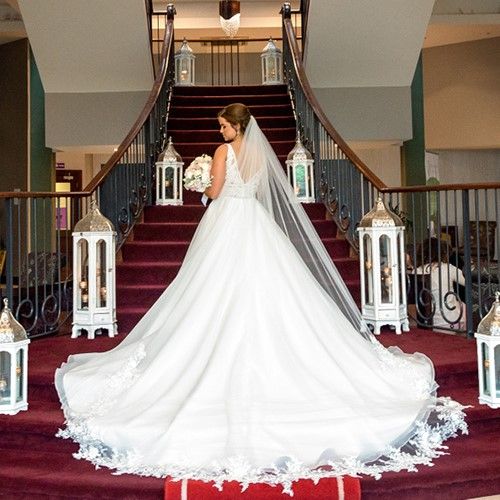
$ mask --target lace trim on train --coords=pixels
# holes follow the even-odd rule
[[[192,467],[187,456],[181,463],[150,466],[146,465],[141,456],[132,450],[113,449],[105,445],[93,431],[85,418],[68,418],[65,429],[58,432],[58,437],[71,438],[80,445],[79,451],[74,454],[75,458],[88,460],[98,467],[107,467],[116,470],[115,474],[129,473],[144,476],[164,477],[168,476],[175,480],[191,479],[212,482],[221,491],[224,481],[239,481],[243,492],[250,485],[256,483],[265,483],[273,485],[281,485],[284,492],[293,497],[293,482],[303,479],[310,479],[316,482],[323,478],[331,477],[368,475],[379,479],[384,472],[405,470],[416,471],[416,465],[431,465],[434,459],[446,453],[447,447],[442,442],[457,435],[460,431],[463,435],[468,433],[463,406],[449,398],[438,398],[431,408],[428,420],[417,424],[414,436],[401,448],[388,449],[384,456],[371,463],[365,463],[352,456],[333,461],[325,461],[323,465],[313,468],[291,457],[283,461],[283,465],[275,465],[268,468],[257,468],[251,465],[245,457],[230,457],[213,463],[208,467]]]

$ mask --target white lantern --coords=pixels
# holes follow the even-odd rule
[[[296,143],[294,147],[288,155],[286,162],[288,179],[292,185],[298,200],[307,203],[311,203],[315,202],[314,169],[314,162],[311,153],[305,148],[301,142],[300,137],[297,137]]]
[[[174,148],[171,137],[166,146],[158,157],[156,164],[156,205],[183,205],[183,189],[182,185],[183,171],[183,162],[181,157]]]
[[[83,329],[87,332],[88,338],[93,339],[97,330],[107,330],[109,336],[113,337],[117,332],[115,286],[115,257],[116,233],[111,222],[101,214],[95,202],[93,200],[90,212],[76,224],[73,233],[73,317],[72,338],[78,337]]]
[[[479,383],[479,403],[486,404],[492,408],[500,408],[500,292],[496,292],[496,299],[489,312],[478,325],[477,333],[475,335],[477,342],[478,375]]]
[[[13,415],[28,408],[27,397],[28,353],[28,345],[30,342],[24,329],[15,319],[8,307],[8,300],[4,298],[4,307],[0,314],[0,414],[8,414]]]
[[[183,86],[193,86],[195,83],[195,57],[192,50],[189,46],[187,40],[184,38],[180,49],[175,53],[175,77],[176,85]]]
[[[388,210],[380,197],[376,201],[374,208],[363,217],[358,228],[360,256],[361,294],[362,316],[367,323],[373,326],[375,334],[379,334],[381,326],[386,325],[393,326],[398,335],[402,331],[409,331],[409,323],[407,315],[404,240],[404,226],[400,218]]]
[[[277,47],[272,38],[270,38],[269,41],[261,53],[262,73],[262,85],[274,85],[283,83],[282,68],[282,51]]]

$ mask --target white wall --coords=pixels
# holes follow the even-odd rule
[[[65,163],[65,168],[69,170],[82,170],[82,189],[84,189],[101,168],[101,164],[104,164],[109,158],[111,154],[92,154],[76,151],[56,152],[56,162],[61,162]]]
[[[411,109],[411,92],[410,87],[364,87],[362,88],[313,88],[314,92],[323,110],[335,128],[346,141],[377,141],[382,140],[403,141],[412,138]]]
[[[143,108],[150,92],[135,92],[76,93],[46,93],[45,107],[46,113],[46,145],[55,149],[64,150],[70,147],[86,147],[89,151],[93,150],[92,146],[117,145],[123,140]]]
[[[382,145],[378,146],[358,144],[349,144],[362,161],[388,186],[401,186],[401,151],[399,144],[391,145]]]
[[[431,48],[423,51],[425,135],[426,148],[431,150],[442,149],[469,149],[500,148],[500,37],[489,39]]]

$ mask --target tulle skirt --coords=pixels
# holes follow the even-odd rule
[[[441,453],[442,441],[466,429],[462,407],[448,398],[436,398],[433,364],[422,354],[407,355],[396,349],[385,350],[376,340],[363,339],[319,285],[285,235],[255,198],[221,197],[208,206],[177,277],[121,344],[109,352],[74,355],[56,373],[56,385],[67,421],[58,434],[81,444],[77,457],[124,472],[146,475],[213,480],[218,484],[233,479],[245,485],[257,482],[283,485],[288,492],[294,480],[363,473],[378,477],[385,470],[413,469],[417,464],[428,464]]]

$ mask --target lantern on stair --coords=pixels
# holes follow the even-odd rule
[[[381,326],[386,325],[394,327],[397,335],[404,331],[409,331],[409,323],[407,315],[404,240],[404,226],[400,218],[395,214],[387,209],[380,196],[376,202],[374,208],[363,217],[358,227],[361,283],[361,296],[362,316],[365,321],[374,328],[374,333],[379,334]]]
[[[500,292],[496,291],[496,299],[489,312],[482,320],[479,324],[475,335],[477,342],[478,373],[479,385],[479,403],[486,404],[492,408],[500,408]]]
[[[96,331],[107,330],[108,336],[113,337],[117,332],[115,286],[115,270],[116,233],[112,223],[105,217],[100,212],[94,200],[89,211],[74,227],[73,236],[73,315],[72,339],[80,336],[82,330],[87,331],[88,339],[94,339]]]
[[[188,44],[188,43],[185,37],[180,48],[175,55],[175,81],[177,86],[194,86],[195,82],[195,57],[192,50]]]
[[[156,164],[156,205],[183,205],[183,189],[182,185],[183,173],[183,168],[184,162],[173,146],[172,138],[170,137],[167,143],[158,157]]]
[[[12,314],[8,306],[8,300],[4,298],[4,306],[0,314],[0,414],[8,414],[13,415],[28,408],[27,397],[28,353],[28,344],[30,343],[25,330],[20,323],[18,323]]]
[[[282,66],[282,52],[276,45],[273,39],[271,37],[261,54],[262,78],[262,85],[274,85],[283,83]]]
[[[299,201],[307,203],[311,203],[315,202],[314,171],[314,161],[311,154],[303,145],[298,135],[294,147],[289,153],[286,161],[287,171],[287,175],[290,182]]]

